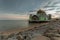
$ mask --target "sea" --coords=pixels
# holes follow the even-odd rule
[[[5,31],[14,29],[19,28],[25,28],[29,26],[29,24],[27,20],[0,20],[0,31]]]

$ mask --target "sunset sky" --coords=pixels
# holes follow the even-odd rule
[[[45,10],[47,10],[47,13],[52,13],[53,15],[56,15],[54,14],[56,11],[59,12],[60,11],[60,1],[59,0],[56,0],[54,1],[54,0],[0,0],[0,20],[12,20],[13,19],[13,20],[28,19],[28,16],[27,16],[30,13],[29,11],[31,11],[31,10],[37,10],[41,8],[44,8]],[[57,14],[58,17],[59,15]],[[54,6],[53,6],[54,5]],[[57,10],[58,10],[58,11]]]

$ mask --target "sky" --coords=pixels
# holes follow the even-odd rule
[[[40,7],[40,6],[42,3],[43,1],[43,3],[48,1],[47,0],[0,0],[0,11],[6,13],[4,12],[9,12],[7,13],[12,12],[24,12],[28,11],[33,10],[36,8]]]
[[[58,12],[60,11],[60,7],[59,4],[60,6],[60,1],[58,0],[53,1],[55,0],[0,0],[0,20],[12,20],[13,19],[14,20],[25,19],[25,18],[28,19],[28,16],[27,16],[30,12],[28,11],[31,11],[38,10],[42,8],[46,10],[47,13],[51,13],[52,12],[54,16],[55,14],[53,13]],[[53,5],[54,5],[54,6],[53,7]],[[57,12],[57,10],[58,10],[58,11]],[[57,15],[58,15],[58,14],[57,13]]]

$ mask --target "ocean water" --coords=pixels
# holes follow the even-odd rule
[[[13,30],[11,29],[22,28],[28,27],[28,21],[26,20],[0,20],[0,31]]]

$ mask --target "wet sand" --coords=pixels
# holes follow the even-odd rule
[[[28,27],[24,28],[18,28],[11,30],[9,30],[2,32],[4,35],[9,35],[13,33],[16,33],[24,31],[31,29],[34,29],[34,27],[38,27],[49,23],[47,22],[45,23],[30,23]]]
[[[3,33],[4,35],[8,35],[12,33],[17,33],[23,31],[29,30],[30,29],[34,29],[32,28],[37,27],[48,24],[48,22],[44,23],[30,23],[28,27],[24,28],[18,28],[11,30],[9,30],[1,32],[0,33]],[[55,19],[52,20],[55,21]]]

